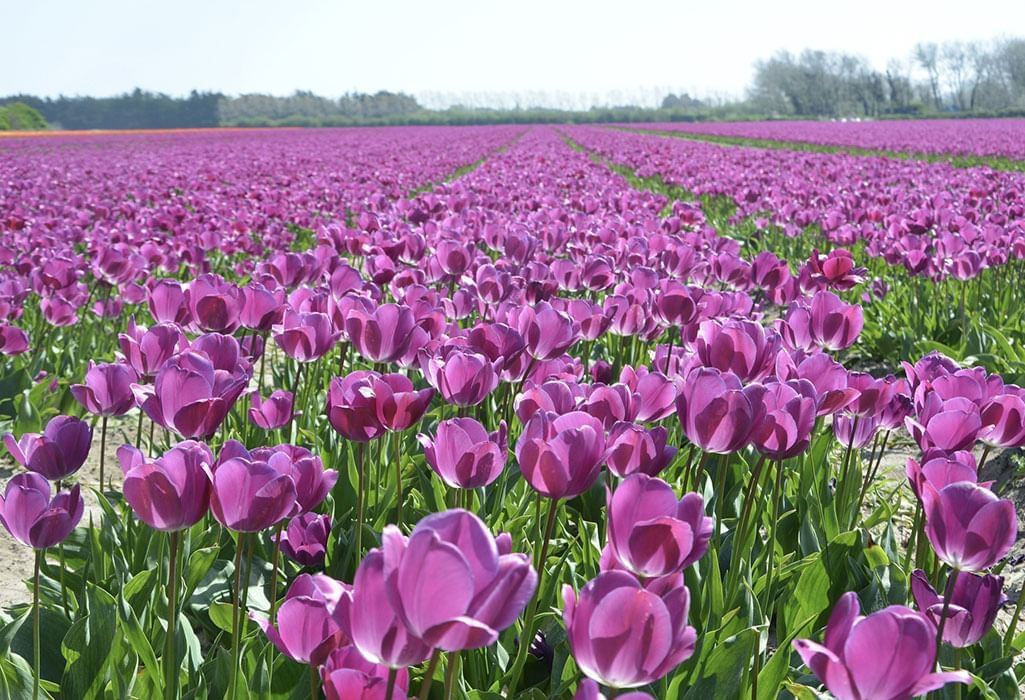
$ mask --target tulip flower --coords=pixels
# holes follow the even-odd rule
[[[983,429],[979,436],[982,441],[992,447],[1008,448],[1025,446],[1025,398],[1016,394],[1003,394],[992,398],[983,406],[980,417],[983,425]]]
[[[90,451],[93,436],[91,427],[86,422],[74,417],[59,415],[49,420],[42,434],[34,433],[25,433],[17,442],[11,433],[6,433],[3,438],[6,447],[14,460],[30,471],[38,473],[51,481],[59,481],[72,475],[82,467]]]
[[[677,402],[677,412],[684,431],[689,440],[708,452],[726,454],[738,451],[749,443],[753,434],[760,427],[765,411],[763,401],[764,387],[756,383],[743,388],[737,376],[711,368],[699,368],[692,371],[685,380]]]
[[[240,316],[243,303],[243,295],[238,287],[213,274],[203,274],[192,281],[186,293],[188,308],[194,323],[201,331],[231,334],[240,326]]]
[[[540,410],[562,414],[576,409],[582,397],[583,388],[576,383],[553,379],[538,385],[528,384],[527,388],[515,397],[514,410],[521,423],[526,424],[534,414]]]
[[[258,392],[254,391],[250,396],[251,406],[248,412],[249,420],[255,425],[265,430],[273,430],[288,425],[293,416],[293,402],[294,398],[292,392],[281,390],[274,390],[266,400],[262,399]]]
[[[385,374],[371,380],[378,420],[386,430],[397,432],[405,431],[420,421],[427,410],[435,393],[433,388],[416,390],[411,380],[403,374]]]
[[[75,484],[69,491],[62,491],[51,497],[51,488],[46,478],[34,472],[28,472],[13,476],[7,483],[4,495],[0,497],[0,522],[16,540],[25,545],[40,550],[55,546],[66,538],[80,521],[84,511],[84,503],[81,498],[79,485]]]
[[[141,520],[154,529],[170,532],[190,527],[200,520],[208,511],[211,487],[211,467],[214,460],[210,449],[202,443],[189,440],[177,444],[154,461],[147,461],[142,452],[130,445],[124,445],[116,452],[124,474],[124,498]]]
[[[635,368],[626,365],[621,371],[619,381],[627,386],[633,394],[632,407],[633,420],[644,423],[658,421],[673,414],[679,390],[677,381],[669,379],[666,375],[643,366]]]
[[[671,462],[677,453],[677,449],[666,444],[668,432],[663,426],[646,429],[629,422],[619,422],[612,426],[607,439],[605,460],[611,474],[623,478],[639,472],[654,477]]]
[[[299,362],[311,362],[321,358],[334,347],[341,333],[334,331],[330,318],[325,313],[299,313],[289,310],[286,311],[280,324],[276,324],[273,328],[274,339],[285,354]]]
[[[964,451],[949,453],[933,449],[922,456],[921,462],[911,458],[907,460],[906,473],[911,487],[916,497],[921,498],[924,483],[928,482],[937,490],[956,482],[963,481],[978,483],[978,468],[975,458],[970,452]]]
[[[579,668],[585,675],[601,684],[615,689],[639,687],[660,679],[693,654],[697,637],[695,629],[687,624],[689,609],[689,591],[681,584],[660,594],[645,589],[632,574],[622,571],[608,571],[598,575],[581,590],[578,598],[569,585],[563,587],[563,617],[571,650]]]
[[[560,356],[580,338],[580,326],[568,315],[557,310],[548,302],[542,301],[532,306],[522,306],[509,315],[509,325],[516,329],[525,341],[527,353],[535,360],[551,360]]]
[[[373,385],[380,376],[376,373],[367,371],[355,371],[343,378],[335,377],[330,382],[327,398],[327,414],[332,427],[347,439],[359,442],[368,442],[384,434],[385,428],[378,418],[377,400]]]
[[[254,461],[264,461],[280,473],[289,477],[295,486],[295,504],[289,515],[292,516],[309,512],[321,504],[335,485],[339,476],[336,470],[324,468],[322,460],[304,447],[288,444],[257,448],[247,455],[245,448],[235,441],[228,441],[220,453],[221,460],[237,456]]]
[[[176,280],[166,278],[158,280],[150,287],[148,295],[148,306],[151,314],[158,323],[170,323],[185,325],[191,321],[191,317],[187,302],[186,293],[181,284]]]
[[[263,332],[269,332],[273,326],[279,322],[285,307],[285,294],[283,289],[272,290],[257,282],[253,282],[242,288],[242,307],[239,319],[242,326],[248,329]]]
[[[515,451],[521,472],[532,488],[548,498],[557,499],[573,498],[593,486],[599,475],[605,444],[603,427],[597,419],[581,411],[573,411],[560,416],[546,412],[538,412],[528,422],[516,445]]]
[[[257,532],[269,528],[290,514],[296,504],[296,488],[291,476],[282,473],[266,461],[252,461],[243,457],[233,457],[217,466],[213,474],[211,508],[214,517],[225,527],[240,532]]]
[[[717,369],[723,372],[731,372],[743,381],[757,381],[767,376],[773,369],[780,344],[779,336],[773,332],[767,333],[762,325],[752,321],[730,319],[723,322],[714,320],[702,321],[692,346],[702,366]]]
[[[76,384],[71,386],[70,390],[74,398],[90,413],[106,417],[123,415],[135,406],[135,397],[132,390],[132,384],[138,377],[132,368],[125,364],[117,363],[96,364],[90,361],[84,384]]]
[[[141,407],[154,422],[187,438],[207,439],[215,433],[248,382],[250,375],[248,368],[232,373],[215,367],[209,356],[191,350],[175,356],[164,365],[157,374],[152,386],[133,385],[133,390]]]
[[[510,553],[511,539],[507,535],[494,538],[480,519],[469,511],[454,509],[426,516],[416,526],[407,540],[395,526],[386,527],[382,536],[383,570],[384,585],[391,608],[408,631],[427,645],[449,651],[480,648],[494,643],[502,630],[512,625],[533,596],[537,583],[537,576],[526,555]]]
[[[351,594],[351,587],[323,574],[300,574],[291,585],[277,614],[276,626],[260,614],[250,613],[250,617],[259,625],[268,639],[284,654],[297,662],[318,666],[324,662],[331,651],[350,643],[341,623],[342,617],[338,607],[348,604],[348,598]]]
[[[580,684],[573,700],[606,700],[606,696],[600,692],[600,686],[591,679],[584,679]],[[617,700],[655,700],[652,696],[645,692],[637,691],[615,695]]]
[[[989,568],[1001,560],[1009,552],[1017,537],[1017,519],[1014,505],[1011,501],[999,498],[988,489],[973,483],[964,481],[948,484],[939,490],[927,482],[921,485],[921,497],[926,518],[925,531],[938,558],[956,570],[978,572]]]
[[[147,329],[136,325],[132,317],[128,325],[128,332],[118,335],[120,349],[125,362],[141,377],[152,378],[167,360],[188,347],[188,342],[180,327],[173,323],[159,323]]]
[[[384,700],[389,697],[388,683],[392,683],[391,696],[392,700],[406,700],[409,684],[409,675],[407,669],[391,670],[386,667],[375,664],[365,659],[355,646],[350,645],[333,650],[319,670],[327,700]]]
[[[475,489],[492,484],[501,474],[506,464],[506,424],[501,422],[498,430],[489,434],[481,424],[473,418],[463,417],[442,421],[438,424],[435,438],[421,434],[417,436],[424,449],[425,457],[429,466],[452,488]]]
[[[947,451],[956,451],[970,448],[976,441],[983,428],[979,407],[970,399],[959,397],[943,400],[935,393],[930,393],[925,403],[918,411],[914,419],[910,416],[905,419],[907,430],[923,450],[935,448]]]
[[[763,397],[766,413],[762,422],[753,437],[754,446],[766,456],[774,460],[782,460],[791,458],[805,451],[809,445],[816,418],[816,403],[814,387],[806,379],[784,383],[768,383]]]
[[[281,552],[304,567],[319,568],[324,565],[327,543],[331,527],[331,518],[327,515],[320,515],[311,512],[292,518],[289,522],[281,537],[279,545]]]
[[[962,572],[957,578],[947,606],[947,618],[943,628],[943,640],[952,646],[962,648],[977,644],[993,626],[997,613],[1007,599],[1002,590],[1004,581],[1003,577],[991,575],[984,576]],[[924,571],[916,570],[911,576],[911,587],[916,606],[931,619],[934,625],[939,626],[944,607],[944,600],[930,584]]]
[[[479,404],[498,386],[499,377],[495,364],[484,355],[474,352],[468,352],[449,346],[434,354],[422,351],[419,356],[420,367],[426,379],[441,395],[446,402],[461,406],[470,406]]]
[[[694,563],[707,551],[713,528],[713,519],[704,515],[704,502],[700,495],[691,492],[678,500],[671,486],[662,480],[642,474],[635,474],[625,479],[614,492],[608,492],[608,533],[611,552],[622,567],[642,579],[656,578],[680,571]]]
[[[376,363],[394,362],[404,355],[409,345],[416,322],[413,312],[407,307],[394,304],[383,304],[370,311],[364,311],[358,308],[351,309],[345,316],[345,332],[353,346],[368,361]]]
[[[823,645],[807,639],[794,640],[793,645],[809,668],[838,700],[905,700],[938,689],[951,682],[969,683],[970,675],[962,671],[934,673],[936,655],[935,628],[926,616],[903,606],[890,606],[865,617],[861,616],[856,593],[849,592],[844,594],[834,608],[826,627]]]
[[[0,322],[0,353],[7,356],[15,356],[23,353],[29,349],[29,336],[25,331],[17,327],[4,322]]]

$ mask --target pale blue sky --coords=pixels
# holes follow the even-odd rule
[[[284,95],[303,88],[332,97],[348,91],[404,90],[437,107],[456,98],[479,102],[540,102],[557,100],[575,107],[607,102],[656,101],[669,90],[740,95],[750,79],[752,63],[780,49],[825,48],[858,52],[882,69],[891,57],[905,58],[911,46],[919,40],[986,39],[1017,30],[1025,35],[1025,0],[925,1],[888,0],[686,1],[525,0],[505,3],[472,0],[347,2],[323,0],[63,0],[0,0],[0,15],[4,25],[0,95],[13,93],[110,95],[137,86],[180,95],[194,88],[230,93],[265,92]]]

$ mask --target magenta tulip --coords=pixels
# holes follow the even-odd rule
[[[765,377],[774,369],[776,355],[780,347],[779,336],[774,332],[766,332],[761,324],[751,321],[731,319],[724,321],[710,320],[701,322],[693,347],[701,365],[725,372],[731,372],[743,381],[756,381]]]
[[[427,463],[451,488],[474,489],[492,484],[501,474],[506,464],[506,424],[501,422],[498,430],[489,434],[485,428],[473,418],[465,417],[442,421],[438,424],[435,438],[422,434],[417,437],[423,446]]]
[[[81,498],[79,485],[75,484],[70,490],[57,493],[52,499],[50,485],[46,478],[33,471],[16,475],[8,481],[4,494],[0,498],[0,522],[17,541],[36,549],[46,549],[63,541],[77,525],[84,513],[84,503]]]
[[[199,329],[205,332],[232,333],[240,326],[240,316],[243,303],[243,295],[238,287],[213,274],[204,274],[192,281],[186,293],[188,307],[193,321]]]
[[[327,414],[332,427],[346,439],[361,442],[368,442],[383,435],[385,431],[385,427],[378,418],[377,398],[374,389],[374,381],[381,377],[377,373],[359,370],[351,373],[344,377],[334,377],[330,383],[327,396]]]
[[[573,411],[560,416],[552,413],[538,412],[528,422],[516,444],[515,453],[521,472],[532,488],[548,498],[557,499],[572,498],[592,487],[599,477],[605,445],[603,427],[597,419],[581,411]]]
[[[49,420],[42,434],[34,433],[26,433],[16,442],[11,433],[6,433],[3,439],[6,447],[14,460],[30,471],[38,473],[50,480],[57,481],[67,478],[79,470],[84,463],[90,451],[92,440],[92,429],[86,422],[74,417],[60,415]]]
[[[758,450],[773,460],[783,460],[791,458],[805,451],[809,447],[817,413],[815,390],[812,384],[806,380],[799,380],[785,383],[766,383],[763,398],[766,413],[762,422],[753,435],[753,443]]]
[[[311,362],[321,358],[333,348],[342,333],[334,331],[330,318],[324,313],[299,313],[288,309],[285,313],[281,322],[272,328],[275,341],[285,354],[299,362]]]
[[[387,682],[389,671],[387,667],[375,664],[365,659],[355,646],[350,645],[336,649],[330,653],[320,670],[323,687],[327,700],[387,700]],[[400,669],[396,675],[392,700],[406,700],[409,683],[409,675],[407,669]]]
[[[608,493],[608,532],[610,549],[620,565],[642,579],[656,578],[678,572],[694,563],[707,551],[713,528],[713,519],[704,515],[704,501],[698,493],[688,493],[678,500],[671,486],[662,480],[642,474],[634,474],[623,481],[614,492]]]
[[[149,462],[140,451],[130,445],[124,445],[116,451],[124,474],[123,497],[141,520],[154,529],[171,532],[191,527],[205,515],[209,509],[213,455],[205,444],[189,440],[178,444],[155,460]]]
[[[963,671],[934,673],[936,652],[936,629],[926,616],[903,606],[890,606],[865,617],[861,617],[857,594],[849,592],[844,594],[834,608],[826,627],[823,645],[807,639],[794,640],[793,645],[809,668],[838,700],[906,700],[939,688],[951,682],[969,683],[970,676]]]
[[[13,356],[21,354],[25,352],[29,349],[29,335],[22,329],[4,322],[0,322],[0,353],[7,356]]]
[[[84,384],[75,384],[70,387],[71,394],[86,410],[95,415],[108,416],[119,416],[125,414],[135,406],[135,396],[132,389],[132,384],[138,378],[134,370],[126,364],[117,363],[95,364],[90,360]]]
[[[353,308],[345,315],[345,331],[353,346],[368,361],[376,363],[393,362],[403,356],[408,348],[417,321],[411,309],[394,304],[383,304],[369,312],[358,308]]]
[[[1002,591],[1004,581],[1003,577],[991,575],[982,576],[965,572],[957,576],[947,609],[947,619],[945,624],[943,640],[952,646],[962,648],[977,644],[992,627],[999,610],[1007,600]],[[944,600],[930,584],[924,572],[916,569],[911,578],[911,587],[916,606],[938,627],[944,611]]]
[[[988,489],[970,482],[956,482],[937,489],[927,482],[922,485],[921,497],[926,518],[925,531],[938,558],[956,570],[982,571],[996,564],[1009,552],[1017,537],[1017,519],[1014,505],[1011,501],[999,498]]]
[[[536,360],[551,360],[560,356],[580,338],[580,326],[568,315],[555,309],[552,305],[544,300],[533,306],[522,306],[509,315],[509,325],[516,329],[525,341],[527,353]]]
[[[495,364],[484,355],[474,352],[467,352],[453,346],[449,346],[434,354],[421,352],[419,356],[420,367],[426,379],[441,395],[446,402],[461,406],[470,406],[479,404],[498,386],[499,376]]]
[[[323,566],[325,560],[327,543],[331,527],[331,518],[327,515],[320,515],[310,512],[291,519],[281,536],[280,545],[281,552],[304,567],[319,568]]]
[[[350,642],[341,625],[341,614],[338,609],[350,594],[350,587],[322,574],[300,574],[290,586],[280,607],[277,611],[276,626],[263,616],[255,613],[250,613],[250,617],[259,625],[267,637],[281,653],[300,663],[319,665],[324,662],[330,652]]]
[[[605,460],[610,472],[619,477],[626,477],[639,472],[653,477],[671,463],[677,453],[677,449],[666,444],[668,433],[664,427],[657,426],[649,430],[630,422],[619,422],[612,426],[607,439]]]
[[[684,431],[689,440],[708,452],[726,454],[738,451],[749,443],[753,434],[761,425],[765,410],[763,401],[764,387],[755,383],[744,388],[736,375],[709,368],[700,368],[691,372],[685,380],[677,404],[677,412]]]
[[[293,416],[293,402],[294,398],[292,392],[281,390],[274,390],[266,400],[261,398],[258,392],[254,391],[250,396],[251,406],[248,412],[248,416],[251,423],[265,430],[273,430],[288,425]]]
[[[225,527],[240,532],[258,532],[274,525],[290,514],[296,504],[296,488],[290,476],[283,474],[265,461],[251,461],[243,457],[233,457],[217,466],[213,475],[211,503],[211,510],[215,518]]]
[[[623,571],[608,571],[600,574],[582,589],[578,599],[571,586],[563,587],[563,617],[571,650],[581,671],[587,676],[603,685],[618,689],[642,686],[662,678],[693,654],[697,637],[695,629],[687,624],[689,609],[689,591],[682,583],[660,594],[644,588],[633,575]]]
[[[225,446],[232,445],[234,452],[228,451],[230,457],[239,456],[253,460],[264,461],[280,473],[288,476],[295,486],[295,507],[289,515],[293,516],[311,511],[323,502],[336,483],[339,475],[336,470],[324,468],[321,458],[304,447],[288,444],[257,448],[247,456],[240,444],[229,441]],[[222,447],[221,460],[225,459],[226,450]]]
[[[188,347],[188,342],[180,327],[173,323],[158,323],[148,329],[136,326],[133,318],[129,320],[128,332],[118,336],[120,349],[126,363],[139,375],[146,378],[152,378],[169,359]]]
[[[372,380],[372,389],[375,399],[378,420],[387,430],[397,432],[405,431],[420,421],[430,405],[435,393],[433,388],[416,390],[411,380],[403,374],[385,374]]]

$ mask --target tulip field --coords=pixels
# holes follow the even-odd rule
[[[569,126],[418,127],[55,135],[0,141],[0,525],[0,699],[182,698],[519,700],[1018,698],[1025,683],[1025,544],[1018,539],[1019,465],[1025,438],[1025,224],[1025,122],[881,123],[842,135],[843,125],[680,125],[721,135],[806,142],[802,149],[715,143],[625,127]]]

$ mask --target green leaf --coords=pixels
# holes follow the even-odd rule
[[[107,684],[113,663],[119,654],[120,645],[116,643],[117,612],[113,599],[104,591],[89,583],[87,590],[88,614],[73,623],[60,647],[67,663],[61,685],[63,697],[90,700],[101,696]]]
[[[748,628],[738,634],[721,641],[716,641],[713,647],[696,671],[696,678],[683,696],[679,694],[684,675],[679,675],[670,686],[667,698],[682,698],[682,700],[700,700],[708,698],[739,698],[745,695],[744,681],[759,634],[757,628]]]
[[[123,597],[120,605],[119,628],[131,644],[132,649],[137,653],[144,667],[149,682],[153,684],[153,693],[159,694],[163,693],[163,678],[160,667],[148,636],[143,629],[134,609]]]
[[[788,635],[802,621],[810,617],[818,619],[812,627],[817,629],[823,624],[825,616],[834,602],[845,592],[851,589],[848,562],[858,557],[861,549],[860,534],[856,531],[848,531],[839,535],[828,543],[823,551],[810,557],[811,561],[803,567],[793,591],[786,598],[784,609],[785,628]]]
[[[778,697],[779,690],[785,679],[789,670],[789,662],[793,652],[791,642],[818,616],[814,616],[807,619],[791,632],[790,636],[780,644],[762,670],[758,673],[758,700],[772,700]]]
[[[195,550],[190,554],[186,568],[185,580],[187,592],[192,592],[206,576],[217,557],[219,551],[219,547],[213,546]]]
[[[233,632],[233,608],[232,604],[220,602],[210,605],[208,612],[211,622],[219,629],[230,634]]]

